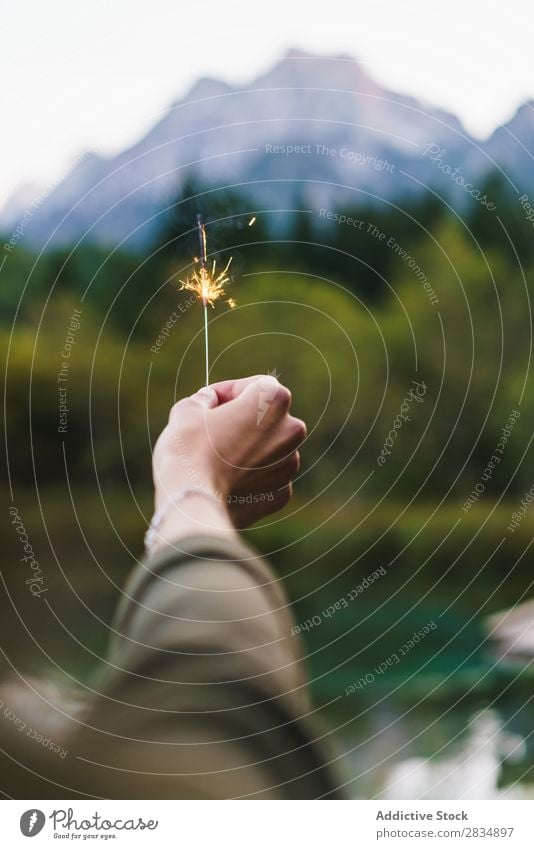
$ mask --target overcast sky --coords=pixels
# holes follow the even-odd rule
[[[457,113],[469,130],[482,137],[511,116],[521,102],[534,96],[534,61],[533,57],[534,5],[531,0],[454,0],[434,4],[426,0],[252,0],[247,5],[241,0],[142,0],[10,0],[0,0],[1,19],[0,64],[2,79],[0,98],[2,167],[0,171],[0,206],[15,188],[26,181],[48,189],[85,149],[111,154],[138,138],[172,101],[183,94],[200,75],[218,76],[234,83],[245,83],[269,67],[291,47],[330,55],[344,53],[357,57],[372,76],[393,90],[411,94]]]

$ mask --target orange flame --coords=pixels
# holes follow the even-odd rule
[[[225,286],[229,283],[231,278],[227,274],[232,259],[231,257],[221,273],[216,271],[216,261],[212,262],[211,270],[205,265],[199,262],[199,266],[188,279],[184,281],[180,280],[181,288],[187,290],[194,292],[201,303],[205,306],[209,305],[214,308],[214,302],[226,295]],[[232,309],[235,305],[234,299],[228,299],[227,302]]]
[[[222,271],[218,273],[216,269],[216,264],[214,260],[210,270],[206,262],[207,252],[207,243],[206,228],[199,214],[198,219],[200,239],[201,255],[200,259],[195,256],[194,260],[199,266],[187,280],[180,280],[181,288],[194,292],[204,307],[208,305],[214,308],[214,303],[226,295],[225,286],[232,281],[227,273],[232,260],[232,256]],[[236,305],[234,298],[228,298],[226,302],[233,309]],[[252,226],[256,221],[256,215],[248,221],[248,226]]]

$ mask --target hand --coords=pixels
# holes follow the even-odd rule
[[[160,508],[177,489],[186,486],[202,487],[214,493],[228,512],[234,527],[243,528],[286,505],[292,494],[292,479],[299,469],[300,461],[298,450],[306,435],[305,423],[289,415],[292,394],[273,377],[257,375],[246,379],[218,383],[178,402],[172,408],[168,424],[158,439],[153,456],[154,481],[156,490],[156,507]]]

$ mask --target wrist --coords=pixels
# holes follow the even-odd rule
[[[165,544],[170,544],[181,537],[197,533],[217,535],[231,533],[235,530],[230,518],[226,499],[204,487],[194,485],[183,487],[167,495],[165,502],[158,507],[145,537],[146,552],[150,554]]]

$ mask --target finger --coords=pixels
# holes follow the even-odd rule
[[[285,507],[291,498],[293,493],[292,483],[288,483],[282,486],[277,487],[266,493],[269,497],[262,501],[242,504],[235,503],[231,503],[229,507],[233,522],[238,529],[243,529],[248,527],[263,518]]]
[[[273,440],[269,446],[269,456],[272,463],[278,463],[288,459],[295,452],[301,447],[306,438],[307,432],[306,424],[302,420],[289,416],[279,431],[273,432]]]
[[[286,506],[289,502],[293,494],[293,486],[290,481],[286,486],[280,488],[275,492],[275,496],[273,509],[279,510]]]
[[[228,422],[233,419],[242,436],[242,440],[252,445],[256,444],[258,439],[258,428],[264,432],[271,430],[287,412],[291,401],[291,392],[273,377],[269,376],[262,376],[250,380],[243,390],[234,399],[219,405],[219,409],[214,411],[214,416],[223,417]]]
[[[211,387],[205,386],[198,390],[195,394],[190,397],[190,400],[200,403],[203,406],[207,408],[213,408],[219,405],[219,400],[217,392]]]
[[[278,424],[280,420],[289,410],[291,403],[291,391],[272,376],[266,375],[248,385],[233,402],[250,424],[265,431]]]
[[[265,375],[254,375],[245,378],[221,381],[213,384],[211,384],[211,388],[216,391],[220,404],[225,403],[236,398],[247,386],[254,382],[262,379]]]
[[[260,504],[246,505],[230,505],[229,509],[232,521],[237,530],[244,530],[263,518],[269,515],[273,510],[272,504],[274,500],[274,496],[270,503],[266,501]]]
[[[244,477],[239,483],[235,491],[242,492],[246,490],[251,491],[268,490],[279,486],[286,483],[298,474],[300,467],[300,455],[298,450],[281,458],[280,460],[249,469]]]
[[[287,443],[291,450],[297,450],[303,443],[307,436],[307,427],[304,421],[295,417],[289,417],[287,425]]]
[[[203,387],[195,393],[180,400],[174,404],[170,411],[169,418],[169,423],[175,425],[182,419],[182,417],[187,415],[187,408],[193,404],[199,406],[209,409],[217,407],[219,402],[217,393],[211,387]]]
[[[300,454],[297,450],[286,454],[279,459],[258,469],[258,477],[263,477],[266,481],[271,478],[274,482],[283,480],[287,482],[297,474],[300,468]]]

